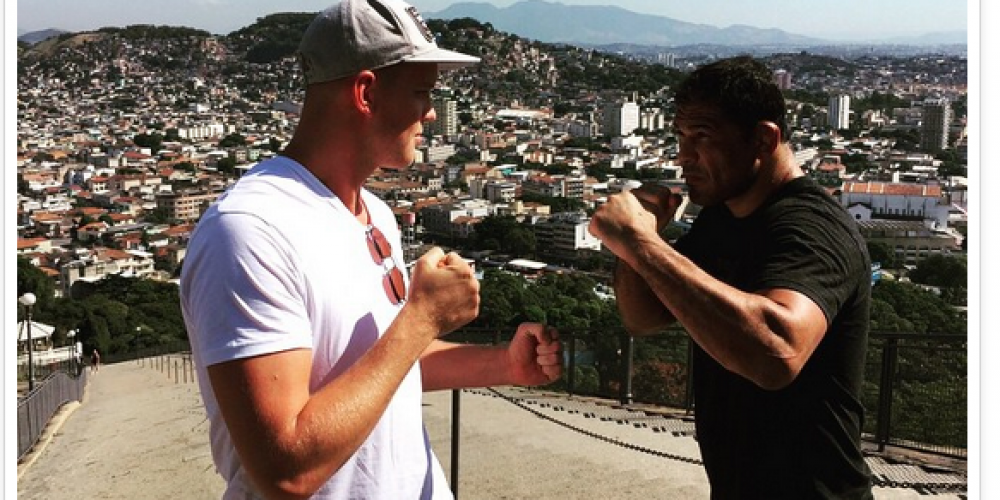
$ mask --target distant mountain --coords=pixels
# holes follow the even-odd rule
[[[542,0],[524,0],[504,8],[499,8],[487,3],[462,2],[454,4],[439,12],[425,13],[426,17],[446,20],[469,17],[484,23],[490,23],[497,29],[542,42],[599,45],[621,43],[666,46],[702,44],[737,45],[813,45],[830,43],[829,41],[789,33],[776,29],[763,29],[742,25],[735,25],[725,28],[679,21],[668,17],[640,14],[616,6],[573,6]]]
[[[882,40],[878,42],[904,45],[945,45],[960,44],[964,45],[968,43],[968,35],[967,31],[949,31],[947,32],[940,32],[930,33],[918,36],[898,37]]]
[[[17,39],[19,41],[34,44],[52,37],[55,37],[68,32],[68,31],[56,29],[48,29],[29,32],[19,35]]]

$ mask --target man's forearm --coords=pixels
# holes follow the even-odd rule
[[[510,384],[509,372],[503,364],[504,351],[502,347],[452,343],[436,339],[425,351],[421,357],[421,371],[424,391],[429,391],[477,387],[484,387]]]
[[[723,366],[763,386],[772,386],[771,380],[779,378],[788,365],[788,359],[796,356],[795,347],[789,344],[795,330],[803,327],[803,323],[783,305],[761,294],[744,292],[714,278],[661,239],[642,238],[624,252],[622,258],[629,267],[643,270],[642,279],[660,301],[703,349]]]
[[[619,259],[616,265],[613,282],[616,298],[616,303],[624,325],[630,334],[639,335],[655,333],[674,322],[675,318],[651,289],[643,277],[638,274],[627,262]]]
[[[355,453],[377,424],[400,384],[426,347],[436,329],[417,318],[408,318],[403,312],[383,335],[356,363],[314,393],[308,391],[309,369],[312,353],[306,350],[288,351],[208,367],[213,386],[243,465],[267,498],[305,498],[311,495]]]

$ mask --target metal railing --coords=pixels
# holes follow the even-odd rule
[[[60,407],[69,402],[82,400],[87,383],[87,370],[73,360],[47,365],[41,365],[48,373],[33,390],[18,400],[17,417],[18,439],[18,460],[22,459],[37,443],[44,429]]]
[[[890,445],[962,459],[967,458],[967,336],[959,335],[884,332],[871,332],[862,399],[866,412],[862,438],[877,445],[881,452]],[[694,411],[691,375],[692,342],[683,329],[670,329],[658,335],[639,337],[628,336],[622,328],[560,330],[560,338],[564,345],[565,376],[545,389],[616,400],[622,404],[643,403]],[[448,340],[470,343],[496,344],[510,340],[511,329],[468,329],[449,335]]]
[[[36,361],[33,366],[36,383],[34,390],[18,398],[18,458],[19,462],[35,446],[45,428],[62,405],[72,401],[82,401],[88,378],[89,364],[68,356],[67,359],[49,363],[40,363]],[[101,364],[106,364],[134,360],[149,360],[151,367],[155,366],[171,375],[171,368],[175,381],[195,379],[189,356],[179,358],[170,365],[165,355],[187,351],[189,347],[188,342],[180,341],[166,345],[107,355],[101,358]],[[18,379],[26,379],[28,372],[26,365],[18,365]]]
[[[155,346],[132,349],[131,350],[102,355],[102,363],[107,364],[136,360],[143,358],[153,358],[159,356],[189,352],[190,350],[190,343],[185,340],[178,340]]]
[[[863,400],[869,416],[866,420],[864,437],[876,443],[881,451],[890,445],[959,458],[967,458],[967,337],[963,335],[952,335],[880,332],[873,335],[870,343]]]

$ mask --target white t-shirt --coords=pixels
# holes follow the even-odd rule
[[[345,371],[369,349],[394,320],[401,306],[392,306],[383,288],[384,264],[376,264],[368,251],[365,228],[334,194],[311,173],[295,161],[280,156],[261,163],[245,175],[205,213],[193,233],[183,265],[181,281],[181,304],[197,370],[201,393],[210,422],[211,445],[216,468],[229,484],[223,499],[258,498],[236,452],[208,380],[206,367],[220,362],[299,348],[310,348],[313,352],[310,392],[314,392]],[[453,498],[440,465],[430,448],[422,420],[420,364],[410,370],[370,436],[340,470],[312,497],[320,499],[432,499]],[[395,262],[402,266],[400,234],[390,207],[366,190],[361,191],[373,223],[392,244]]]

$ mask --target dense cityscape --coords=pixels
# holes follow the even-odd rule
[[[68,35],[20,49],[18,69],[18,252],[58,281],[58,293],[68,296],[76,280],[96,280],[110,272],[172,280],[183,259],[185,239],[201,213],[222,191],[261,159],[278,153],[294,129],[301,90],[298,68],[288,48],[268,45],[268,36],[303,20],[276,16],[226,38],[213,37],[193,30],[143,27]],[[663,54],[662,65],[632,60],[625,56],[531,42],[465,20],[439,24],[443,42],[484,56],[483,65],[447,75],[434,101],[438,119],[428,126],[420,160],[408,170],[377,171],[366,186],[395,206],[410,258],[419,254],[424,243],[433,242],[472,251],[499,250],[497,235],[477,234],[476,227],[487,217],[512,216],[531,233],[519,257],[576,268],[600,268],[601,245],[586,233],[587,213],[631,178],[683,186],[670,127],[669,85],[685,69],[711,59],[711,55],[689,60]],[[802,54],[779,54],[766,57],[790,102],[789,119],[799,162],[833,191],[861,222],[868,237],[889,244],[903,265],[912,265],[931,254],[962,253],[966,220],[966,60],[961,57],[925,55],[903,58],[870,56],[849,60]],[[697,207],[689,205],[678,224],[697,216]]]
[[[17,309],[19,322],[33,306],[34,319],[51,326],[42,336],[19,337],[19,366],[29,349],[40,360],[98,348],[110,360],[187,341],[176,293],[188,239],[206,209],[256,163],[280,153],[294,132],[303,95],[302,74],[293,51],[312,14],[273,14],[224,37],[189,28],[142,25],[57,35],[35,43],[19,42],[17,74],[17,216],[18,294],[33,291],[31,306]],[[588,230],[591,215],[610,195],[643,183],[657,183],[687,194],[672,131],[672,87],[697,66],[731,54],[710,51],[615,52],[528,40],[468,18],[428,22],[442,46],[481,56],[481,64],[443,74],[432,100],[437,120],[428,124],[415,161],[409,168],[376,170],[364,186],[394,208],[408,262],[435,245],[455,250],[473,264],[482,283],[482,308],[472,327],[507,329],[524,320],[548,322],[569,329],[621,328],[609,284],[614,258]],[[968,189],[968,60],[956,54],[872,49],[867,50],[770,52],[756,55],[770,67],[788,102],[787,114],[796,161],[846,208],[858,223],[873,261],[872,331],[955,336],[956,352],[934,356],[938,340],[926,341],[931,353],[903,354],[899,365],[912,393],[897,403],[893,432],[964,458],[966,445],[965,345],[967,293]],[[650,363],[636,370],[637,395],[647,389],[651,401],[672,403],[684,389],[649,382],[657,367]],[[618,372],[594,370],[576,375],[576,389],[604,395],[618,387]],[[663,237],[678,238],[697,217],[700,208],[686,199]],[[866,387],[866,406],[881,408],[881,387]],[[614,353],[618,342],[610,336],[592,343]],[[878,369],[881,351],[872,351],[868,363]],[[303,219],[303,230],[322,231]]]

